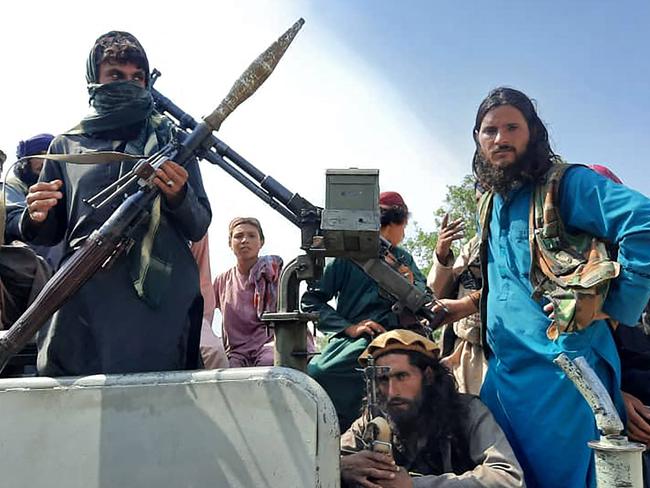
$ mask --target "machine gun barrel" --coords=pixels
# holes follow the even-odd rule
[[[273,178],[265,174],[239,154],[228,145],[213,134],[211,134],[204,140],[200,157],[220,167],[258,197],[293,223],[298,226],[302,211],[306,208],[313,209],[317,208],[299,195],[290,191]],[[156,106],[159,111],[172,117],[185,134],[192,134],[199,124],[193,117],[185,112],[172,101],[154,88],[152,92]]]
[[[126,199],[100,228],[95,231],[55,274],[28,308],[0,340],[0,371],[5,367],[11,357],[21,350],[46,321],[103,266],[120,255],[130,242],[133,231],[148,215],[152,202],[159,194],[159,189],[148,180],[141,188]],[[242,102],[252,95],[269,76],[304,22],[301,18],[284,34],[253,62],[235,83],[228,94],[211,114],[195,126],[192,131],[179,138],[184,140],[170,143],[162,150],[143,163],[149,166],[151,176],[153,173],[152,158],[157,160],[171,159],[181,165],[203,153],[210,154],[212,131],[218,129],[225,118]]]
[[[319,227],[320,209],[299,195],[290,191],[273,178],[265,174],[236,152],[213,134],[205,137],[204,148],[201,157],[219,166],[253,193],[293,223],[303,230],[303,239],[302,248],[308,251],[312,243],[313,234]],[[360,267],[390,295],[397,301],[395,306],[405,308],[427,320],[432,331],[441,324],[445,316],[444,310],[434,313],[428,307],[431,301],[437,301],[436,297],[419,290],[407,281],[382,258],[360,260],[356,259],[352,260]],[[154,89],[153,94],[158,110],[171,116],[183,131],[194,131],[199,124],[189,115],[168,98]],[[301,222],[306,215],[311,215],[316,221],[308,221],[309,228],[305,229]],[[159,77],[160,73],[154,69],[152,79]]]

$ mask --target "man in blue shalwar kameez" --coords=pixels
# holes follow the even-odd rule
[[[493,206],[489,221],[486,268],[483,273],[487,280],[481,300],[486,300],[484,326],[488,352],[488,372],[480,395],[506,434],[523,468],[528,486],[534,488],[582,488],[595,486],[594,463],[587,442],[599,438],[592,411],[574,385],[552,361],[562,352],[571,357],[584,356],[607,388],[623,418],[624,410],[620,389],[620,362],[606,318],[625,324],[635,324],[650,296],[650,200],[639,193],[614,183],[585,167],[571,166],[562,177],[558,199],[561,218],[568,231],[584,232],[618,245],[620,275],[612,281],[598,320],[583,330],[561,334],[553,341],[546,334],[551,320],[544,310],[547,300],[533,300],[530,273],[529,217],[532,193],[536,184],[559,158],[551,151],[546,130],[529,98],[521,92],[504,87],[492,91],[479,107],[474,130],[476,145],[473,168],[481,185],[494,192]],[[476,296],[448,303],[451,321],[476,309]]]

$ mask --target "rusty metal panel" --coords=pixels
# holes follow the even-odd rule
[[[226,370],[97,376],[78,378],[33,378],[0,380],[0,470],[3,474],[3,486],[39,488],[113,488],[119,486],[134,488],[225,487],[339,487],[338,421],[330,400],[320,386],[307,376],[297,371],[283,368],[243,368]]]

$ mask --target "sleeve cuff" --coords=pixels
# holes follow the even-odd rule
[[[191,210],[194,203],[197,199],[193,190],[188,180],[186,184],[185,194],[182,201],[178,205],[174,207],[170,207],[164,195],[161,199],[162,201],[162,206],[165,211],[170,213],[177,217],[183,219],[191,217]]]
[[[47,219],[43,222],[39,224],[32,222],[29,216],[28,210],[25,208],[19,220],[19,229],[22,240],[29,243],[40,244],[48,244],[47,240],[39,239],[39,236],[41,236],[49,234],[48,229],[51,226],[52,216],[48,215]]]
[[[455,256],[452,249],[448,252],[446,263],[442,263],[438,258],[437,253],[434,248],[433,254],[433,258],[432,262],[434,267],[438,267],[451,270],[455,261]]]

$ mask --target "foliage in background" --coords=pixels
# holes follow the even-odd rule
[[[437,230],[446,212],[450,214],[449,222],[461,217],[465,222],[465,233],[464,238],[452,246],[456,256],[459,248],[476,234],[476,201],[474,187],[474,177],[466,174],[460,185],[448,185],[444,204],[433,212]],[[437,242],[438,230],[427,232],[420,227],[416,221],[413,225],[415,229],[412,237],[406,238],[402,245],[406,249],[412,254],[422,272],[427,276],[432,264],[432,258]]]

